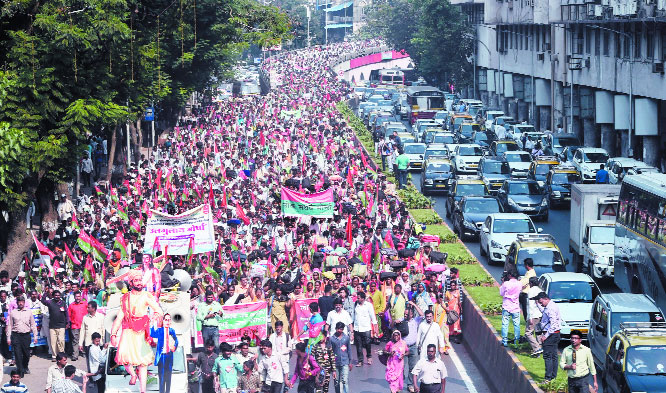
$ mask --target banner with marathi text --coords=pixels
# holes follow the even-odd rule
[[[219,324],[220,342],[226,342],[232,344],[239,344],[243,335],[247,332],[249,337],[256,340],[256,342],[267,338],[268,310],[268,305],[266,301],[231,305],[224,305],[222,315],[219,319]],[[201,331],[197,331],[195,347],[203,347],[203,340]]]
[[[169,255],[187,255],[190,247],[190,239],[194,239],[194,254],[206,253],[214,251],[216,246],[213,228],[213,216],[209,205],[206,204],[190,210],[182,214],[173,216],[153,210],[147,222],[143,253],[152,253],[156,237],[160,246],[163,250],[164,246],[168,246],[168,251]]]
[[[333,189],[331,188],[321,192],[310,194],[304,194],[294,191],[282,186],[281,193],[281,211],[284,216],[308,216],[322,218],[333,218],[334,212],[334,202]]]
[[[314,302],[318,302],[318,299],[314,298],[308,298],[306,299],[298,299],[294,301],[296,309],[296,317],[298,328],[298,333],[302,332],[306,324],[310,319],[312,315],[309,309],[309,305]]]

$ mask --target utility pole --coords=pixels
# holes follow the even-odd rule
[[[151,149],[151,155],[155,153],[152,152],[156,143],[155,136],[155,111],[154,102],[151,101],[152,112],[153,118],[151,122],[151,136],[152,134],[151,141],[151,145],[150,143]]]
[[[311,11],[308,4],[303,6],[306,8],[307,24],[307,47],[310,47],[310,27]]]
[[[131,165],[131,144],[130,135],[129,114],[129,102],[127,99],[128,119],[127,117],[126,127],[126,131],[127,151],[127,169],[129,172],[129,168]]]

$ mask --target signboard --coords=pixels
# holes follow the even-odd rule
[[[189,250],[190,242],[190,238],[194,239],[194,248],[193,253],[197,254],[202,253],[211,252],[215,250],[216,246],[213,229],[213,216],[210,207],[206,204],[190,210],[180,215],[172,216],[158,211],[152,210],[147,223],[144,247],[143,253],[152,253],[156,238],[162,250],[166,246],[168,246],[168,255],[187,255]]]
[[[145,121],[154,121],[154,107],[147,107],[145,111],[145,115],[144,117]]]
[[[250,338],[259,341],[267,338],[268,310],[268,303],[264,301],[257,302],[231,305],[224,305],[222,308],[222,316],[218,318],[219,324],[220,342],[226,342],[232,344],[237,344],[241,342],[241,338],[247,333]],[[203,339],[200,329],[197,333],[195,346],[199,347],[203,346]]]
[[[281,195],[281,211],[284,216],[307,216],[323,218],[332,218],[334,214],[333,188],[324,191],[312,194],[304,194],[296,192],[282,186]]]

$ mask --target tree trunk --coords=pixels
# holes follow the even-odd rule
[[[128,154],[131,154],[132,162],[137,165],[138,159],[140,156],[140,145],[138,145],[138,140],[137,135],[138,131],[136,126],[132,123],[128,123],[129,127],[130,137],[131,141],[131,145],[134,146],[134,152],[128,145]]]
[[[118,126],[115,126],[112,132],[110,148],[108,152],[108,157],[107,170],[106,179],[109,184],[111,184],[111,180],[113,169],[113,165],[115,160],[115,156],[117,141]]]
[[[140,162],[141,156],[141,151],[143,144],[143,133],[141,127],[141,118],[139,118],[136,122],[136,127],[137,143],[135,146],[137,147],[135,151],[135,162],[137,163],[137,167],[138,167]]]

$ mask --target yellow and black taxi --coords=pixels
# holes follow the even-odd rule
[[[508,151],[519,151],[521,150],[518,144],[514,140],[506,139],[496,140],[491,142],[489,150],[490,151],[490,155],[499,156]]]
[[[511,169],[508,163],[503,159],[499,157],[489,156],[483,156],[479,162],[479,166],[477,170],[478,175],[486,185],[491,194],[495,195],[502,186],[504,181],[511,178]]]
[[[612,338],[606,352],[606,358],[604,368],[602,372],[602,387],[604,393],[646,392],[666,392],[666,323],[660,322],[625,322],[620,324],[620,329]]]
[[[550,171],[552,167],[556,166],[560,164],[559,160],[553,156],[542,156],[536,158],[530,165],[527,178],[533,180],[537,181],[540,186],[543,187],[546,181],[546,177]]]
[[[455,131],[458,137],[459,143],[473,143],[473,137],[474,133],[481,130],[481,125],[477,123],[473,122],[469,122],[465,121],[465,122],[461,123]]]
[[[504,271],[510,271],[517,272],[519,276],[523,276],[526,271],[524,263],[525,259],[529,258],[533,259],[534,269],[538,277],[545,273],[562,272],[566,271],[566,264],[568,264],[568,260],[564,259],[560,250],[556,244],[553,236],[549,234],[518,234],[516,240],[511,244],[505,260]]]
[[[476,176],[468,175],[469,176],[459,175],[457,178],[449,180],[449,191],[445,201],[446,217],[450,218],[453,213],[456,204],[460,201],[463,196],[479,196],[490,195],[489,191],[483,181]]]
[[[551,207],[555,206],[568,205],[571,201],[571,185],[581,183],[580,173],[574,167],[568,166],[554,166],[547,175],[544,187],[545,191],[549,196],[549,200]]]
[[[439,193],[448,194],[449,181],[453,176],[452,164],[449,159],[435,156],[435,157],[426,160],[423,165],[421,172],[420,180],[421,192],[425,195]]]

